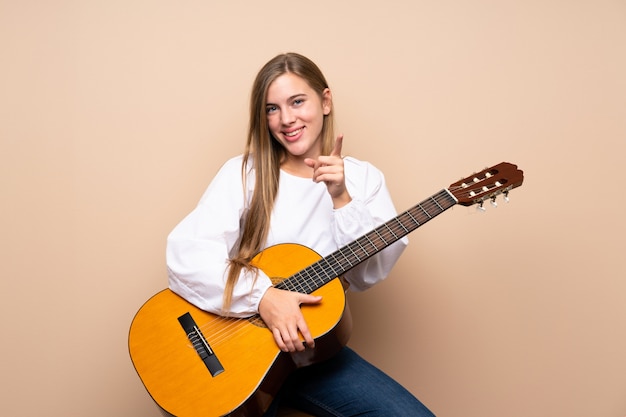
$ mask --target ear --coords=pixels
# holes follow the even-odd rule
[[[325,88],[323,92],[322,93],[322,107],[324,115],[329,115],[332,109],[332,94],[329,88]]]

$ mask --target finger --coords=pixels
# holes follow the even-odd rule
[[[290,331],[289,338],[289,339],[287,343],[287,346],[290,352],[299,351],[303,351],[305,348],[301,341],[300,336],[298,332],[298,326],[297,324],[293,331]]]
[[[299,304],[316,304],[321,302],[322,298],[322,296],[317,296],[306,294],[302,294],[299,298]]]
[[[284,347],[283,351],[288,352],[294,352],[300,344],[300,339],[298,333],[297,326],[296,328],[295,324],[293,330],[288,327],[279,332],[281,340]]]
[[[295,346],[298,351],[301,351],[305,349],[305,345],[311,348],[315,347],[315,343],[307,324],[302,314],[301,313],[297,319],[296,326],[299,331],[299,335],[296,335]],[[322,302],[322,296],[316,296],[308,294],[300,294],[299,298],[298,300],[299,304],[316,304]],[[300,334],[304,340],[304,344],[300,341]]]
[[[319,163],[315,160],[311,158],[306,158],[304,161],[306,165],[310,167],[311,168],[315,169],[318,164]]]
[[[280,330],[276,327],[272,332],[276,343],[280,350],[284,352],[288,352],[288,349],[282,338]]]
[[[333,150],[330,155],[331,156],[341,156],[342,145],[343,139],[343,134],[342,134],[337,137]]]
[[[315,348],[315,342],[311,334],[307,324],[303,316],[301,316],[298,321],[298,326],[300,333],[304,339],[304,343],[310,348]],[[319,304],[322,300],[322,296],[304,295],[300,298],[300,304]],[[303,350],[305,345],[302,345]]]
[[[301,334],[304,339],[305,344],[310,348],[314,348],[315,347],[315,343],[313,338],[304,319],[303,319],[299,322],[298,326]],[[302,349],[304,349],[304,345],[303,344]]]

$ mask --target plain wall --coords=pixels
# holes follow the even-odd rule
[[[356,322],[351,346],[408,387],[439,416],[447,417],[626,416],[626,282],[623,171],[626,160],[626,6],[624,0],[471,1],[228,1],[0,1],[0,259],[2,267],[1,406],[6,416],[159,416],[133,368],[127,350],[128,329],[135,312],[152,294],[167,286],[164,255],[166,234],[192,209],[220,165],[243,149],[250,84],[259,67],[278,52],[298,51],[314,59],[326,74],[334,94],[339,131],[345,134],[344,153],[372,162],[384,171],[397,208],[402,211],[461,178],[502,161],[515,162],[526,173],[523,186],[511,193],[511,202],[481,213],[459,205],[411,234],[411,244],[388,279],[368,292],[349,295]]]

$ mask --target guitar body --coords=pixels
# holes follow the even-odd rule
[[[316,347],[300,353],[288,354],[279,350],[269,330],[258,316],[247,319],[227,318],[208,313],[192,305],[168,289],[158,292],[142,306],[134,318],[129,332],[129,352],[135,368],[148,392],[166,414],[178,416],[260,416],[267,408],[289,373],[297,368],[325,360],[337,353],[348,341],[351,323],[341,280],[335,278],[312,293],[324,297],[319,305],[302,305],[302,311],[311,332],[316,341]],[[285,244],[268,248],[254,258],[253,263],[277,283],[321,258],[315,252],[301,245]],[[177,318],[189,312],[224,369],[214,376],[206,367]]]

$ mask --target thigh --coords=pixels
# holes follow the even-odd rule
[[[338,355],[326,362],[298,370],[289,378],[280,394],[281,400],[307,412],[320,417],[347,417],[352,416],[375,417],[389,416],[420,417],[430,417],[434,416],[417,398],[394,380],[362,358],[349,348],[344,348]]]

